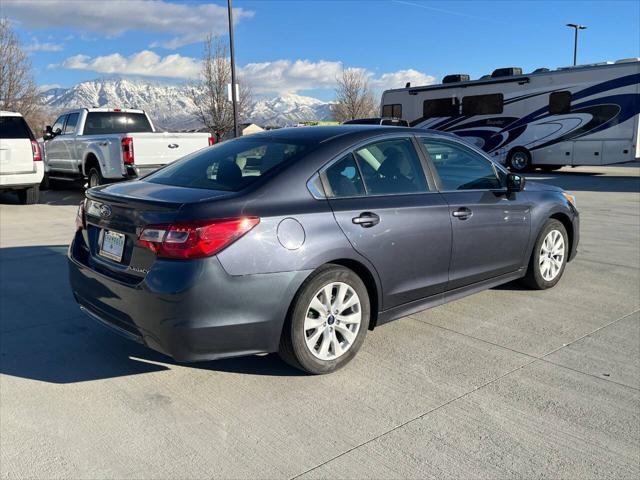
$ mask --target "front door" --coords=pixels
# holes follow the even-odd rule
[[[376,269],[382,285],[383,295],[380,309],[386,309],[419,299],[442,293],[447,283],[451,248],[451,222],[449,218],[449,208],[442,196],[428,187],[422,165],[410,137],[402,137],[378,141],[354,150],[331,165],[323,173],[323,180],[335,218],[355,250],[370,261]]]
[[[52,130],[55,135],[52,139],[44,141],[47,167],[58,171],[66,169],[64,160],[66,156],[66,149],[62,136],[67,115],[60,115],[52,127]]]
[[[530,233],[530,206],[525,192],[506,193],[504,174],[480,153],[455,141],[423,137],[421,141],[427,152],[436,174],[438,186],[449,207],[452,225],[452,252],[448,291],[518,270],[525,262],[525,255]]]

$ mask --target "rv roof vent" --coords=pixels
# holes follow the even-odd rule
[[[479,80],[486,80],[491,78],[491,75],[489,74],[485,75],[484,75],[479,78]]]
[[[467,74],[451,74],[445,76],[442,81],[443,84],[450,83],[454,83],[468,81],[470,80],[470,76]]]
[[[550,70],[549,68],[541,67],[543,68],[538,68],[533,71],[532,73],[540,73],[549,72]]]
[[[494,70],[492,74],[491,75],[493,78],[502,77],[521,75],[522,75],[522,69],[518,67],[509,67],[507,68],[501,68]]]
[[[640,60],[640,58],[636,57],[631,57],[633,58],[628,58],[616,60],[615,63],[617,64],[626,63],[639,62]]]

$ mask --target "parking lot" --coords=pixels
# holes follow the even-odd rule
[[[71,297],[67,279],[66,247],[73,233],[76,208],[83,194],[80,189],[43,192],[40,205],[22,206],[9,194],[0,195],[0,470],[2,478],[408,478],[558,478],[638,478],[640,472],[640,164],[613,167],[584,167],[528,176],[560,186],[575,194],[581,215],[580,251],[556,289],[532,292],[510,284],[396,321],[370,332],[360,353],[348,367],[330,376],[305,376],[270,355],[182,365],[115,335],[83,316]]]

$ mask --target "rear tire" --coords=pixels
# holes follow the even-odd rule
[[[99,167],[92,167],[89,171],[87,188],[91,188],[102,185],[105,183],[104,177],[102,175]]]
[[[531,167],[531,156],[530,152],[525,149],[519,148],[510,152],[507,161],[510,170],[519,173],[524,173],[530,171]]]
[[[292,366],[311,374],[325,374],[338,370],[348,363],[357,353],[364,341],[370,320],[370,302],[366,287],[358,275],[346,268],[338,265],[327,264],[319,269],[307,278],[300,288],[293,301],[282,333],[279,354],[283,360]]]
[[[39,185],[34,185],[32,187],[17,191],[19,202],[22,204],[37,204],[39,200]]]
[[[551,288],[558,283],[564,272],[569,254],[569,249],[568,236],[565,227],[560,221],[553,219],[549,219],[544,225],[536,241],[531,257],[526,275],[523,279],[523,283],[533,289],[540,290]]]

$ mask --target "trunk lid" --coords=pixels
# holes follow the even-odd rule
[[[158,133],[136,133],[126,134],[126,137],[133,138],[134,157],[135,157],[134,163],[139,166],[159,165],[163,165],[208,146],[208,141],[209,135],[205,133],[173,133],[162,132]]]

